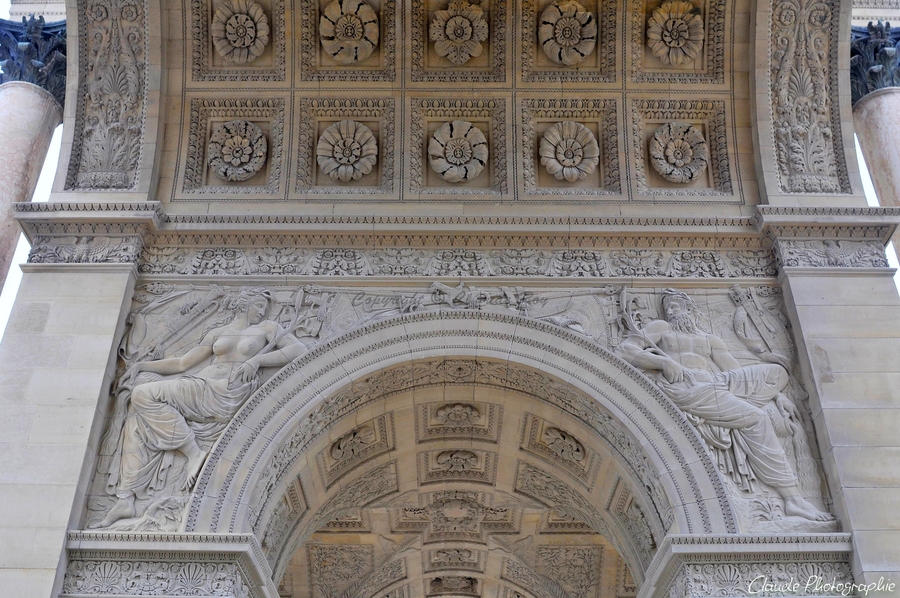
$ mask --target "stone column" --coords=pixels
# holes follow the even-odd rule
[[[13,218],[12,203],[31,201],[55,129],[62,121],[62,109],[53,95],[35,84],[19,81],[11,81],[0,85],[0,160],[3,166],[0,170],[0,277],[5,281],[19,236],[19,228]]]
[[[900,132],[900,88],[883,88],[870,93],[858,101],[853,108],[853,116],[854,126],[877,194],[881,205],[895,207],[900,206]]]
[[[45,598],[58,595],[64,570],[60,565],[65,550],[67,529],[79,529],[84,511],[84,502],[108,407],[110,386],[115,373],[117,350],[134,289],[135,271],[134,263],[81,263],[31,264],[23,266],[24,274],[0,350],[0,494],[0,594],[20,598]]]

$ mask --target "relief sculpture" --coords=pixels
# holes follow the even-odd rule
[[[814,506],[802,493],[796,466],[797,456],[787,454],[780,436],[802,433],[801,417],[794,403],[786,394],[792,381],[787,368],[788,360],[758,346],[754,352],[767,363],[740,364],[722,338],[702,330],[698,321],[699,309],[693,299],[683,292],[666,290],[661,301],[664,319],[652,320],[641,326],[642,317],[631,313],[630,300],[623,295],[622,314],[627,332],[617,349],[619,355],[648,374],[656,384],[685,414],[714,453],[724,453],[725,459],[719,458],[720,468],[734,479],[746,481],[741,490],[760,496],[753,485],[754,481],[763,483],[774,490],[784,501],[783,513],[785,517],[817,522],[830,522],[834,517]],[[735,321],[746,326],[751,315],[742,307]]]
[[[298,293],[297,306],[287,327],[267,317],[274,296],[263,288],[244,287],[227,294],[216,287],[197,303],[185,305],[185,315],[192,315],[195,322],[215,302],[230,321],[209,323],[198,344],[180,355],[155,359],[135,359],[118,382],[112,423],[104,440],[103,453],[111,457],[101,464],[101,473],[106,475],[106,491],[116,497],[116,502],[93,527],[109,527],[117,522],[141,516],[135,502],[182,495],[190,491],[206,459],[208,450],[243,404],[260,385],[259,369],[285,366],[308,348],[295,334],[302,316],[303,292]],[[154,517],[161,506],[159,500],[146,508],[145,516]],[[179,469],[173,469],[176,459],[180,460]]]

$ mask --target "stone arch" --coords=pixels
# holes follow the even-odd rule
[[[657,543],[668,533],[737,533],[735,516],[718,472],[700,439],[681,412],[634,368],[589,340],[555,326],[518,316],[460,310],[403,316],[371,324],[338,337],[313,350],[279,372],[252,397],[227,428],[213,450],[197,484],[185,522],[185,532],[255,533],[262,538],[274,517],[287,518],[279,545],[268,547],[276,575],[280,575],[291,546],[302,544],[302,535],[335,515],[318,510],[326,498],[332,502],[340,492],[352,497],[367,483],[366,494],[372,501],[401,491],[393,484],[391,462],[383,460],[376,466],[327,490],[325,498],[303,490],[297,479],[297,461],[305,454],[312,460],[311,446],[344,417],[377,398],[427,384],[452,384],[453,372],[445,372],[436,380],[432,361],[493,364],[482,379],[475,371],[465,383],[491,385],[534,397],[527,385],[540,384],[541,400],[557,407],[573,421],[581,419],[608,448],[632,483],[632,490],[647,513]],[[640,578],[647,564],[634,557],[630,563]],[[545,468],[536,476],[550,475]]]

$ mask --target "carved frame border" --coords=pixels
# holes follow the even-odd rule
[[[622,190],[621,186],[619,162],[619,149],[618,98],[597,98],[570,100],[566,99],[528,98],[519,101],[522,128],[521,132],[523,163],[522,175],[524,194],[537,196],[544,195],[576,195],[591,196],[620,194]],[[538,120],[570,120],[584,124],[586,122],[597,124],[600,134],[597,140],[601,149],[602,187],[537,187],[537,169],[543,168],[536,158],[539,142],[535,129]]]
[[[705,34],[703,53],[705,66],[702,71],[690,71],[674,69],[660,71],[643,69],[647,22],[650,11],[645,8],[650,0],[630,0],[631,26],[630,32],[631,42],[631,82],[638,83],[721,84],[725,83],[725,55],[733,50],[726,42],[726,25],[729,17],[733,20],[733,14],[729,14],[729,3],[725,0],[705,0],[704,22]]]
[[[396,111],[394,98],[353,99],[334,97],[302,98],[297,102],[298,136],[296,168],[297,176],[293,193],[316,194],[392,194],[394,190]],[[323,118],[333,119],[378,120],[380,124],[378,155],[381,175],[379,185],[373,186],[313,185],[314,173],[318,167],[315,154],[318,141],[315,125]]]
[[[594,52],[603,54],[599,61],[600,67],[593,69],[567,68],[562,67],[552,68],[544,68],[536,66],[536,53],[542,51],[537,42],[538,5],[541,0],[522,0],[520,13],[521,27],[520,45],[522,62],[519,76],[522,83],[549,83],[560,82],[583,83],[614,83],[617,79],[617,36],[618,0],[596,0],[596,6],[590,10],[598,19],[598,37]]]
[[[350,81],[393,82],[397,79],[396,62],[397,0],[383,0],[379,13],[380,29],[380,37],[377,49],[381,54],[382,69],[369,69],[353,67],[318,68],[317,59],[321,46],[318,32],[319,0],[301,0],[295,9],[299,14],[299,24],[294,36],[299,39],[299,64],[297,79],[304,82],[319,81]]]
[[[228,68],[215,68],[211,66],[211,52],[209,34],[210,16],[212,0],[184,0],[185,5],[190,4],[191,26],[189,30],[192,35],[191,70],[192,81],[199,82],[234,81],[249,82],[285,82],[286,74],[285,5],[284,0],[270,0],[271,7],[267,16],[272,24],[269,44],[272,48],[274,64],[270,68],[261,69],[251,63],[244,65],[235,64]],[[188,13],[186,5],[183,12]]]
[[[251,195],[255,194],[276,195],[282,192],[284,184],[282,173],[283,167],[285,112],[286,99],[282,98],[254,99],[248,98],[234,99],[192,98],[190,102],[188,146],[184,166],[184,175],[178,195],[222,194],[229,195]],[[208,123],[211,118],[237,118],[269,122],[267,167],[268,167],[267,185],[248,186],[202,185],[207,167],[205,155],[208,141]],[[174,201],[188,199],[183,197],[174,197]]]
[[[501,97],[486,99],[443,99],[428,97],[409,97],[410,126],[408,151],[409,159],[409,189],[412,194],[435,195],[504,195],[509,193],[507,138],[507,100]],[[490,120],[490,131],[484,132],[489,140],[490,157],[488,166],[491,174],[491,186],[486,188],[451,187],[453,186],[429,187],[426,183],[426,169],[430,168],[425,156],[429,136],[425,119],[439,119],[449,120],[460,118],[465,119]]]
[[[636,99],[631,101],[631,145],[636,178],[637,192],[642,195],[675,196],[684,197],[729,196],[735,193],[732,180],[727,127],[726,102],[722,100],[664,100]],[[712,179],[712,188],[655,188],[649,186],[647,175],[648,166],[645,156],[647,150],[644,138],[645,120],[672,121],[702,121],[705,125],[705,136],[710,152],[710,158],[708,166]]]
[[[508,0],[491,0],[490,7],[489,37],[486,43],[491,54],[490,68],[486,73],[481,69],[466,70],[466,66],[429,69],[425,67],[425,59],[430,43],[427,0],[410,0],[411,8],[411,16],[409,29],[411,58],[410,73],[410,80],[415,83],[428,82],[466,82],[501,83],[506,82],[507,60],[507,42]]]

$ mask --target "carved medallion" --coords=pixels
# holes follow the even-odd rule
[[[252,62],[262,54],[269,39],[270,30],[267,18],[261,6],[249,0],[233,0],[220,5],[216,10],[210,26],[210,33],[215,49],[225,60],[240,64]]]
[[[599,162],[600,151],[599,146],[592,132],[583,124],[572,121],[563,121],[552,126],[544,135],[541,141],[539,152],[541,159],[541,164],[545,166],[546,170],[558,180],[573,182],[585,178],[594,171]]]
[[[464,64],[474,57],[481,56],[483,49],[482,44],[488,37],[489,31],[488,24],[483,17],[483,11],[479,6],[471,4],[465,0],[451,0],[448,9],[437,11],[434,18],[430,24],[430,37],[435,43],[435,52],[457,66]]]
[[[441,176],[446,182],[455,183],[471,180],[478,176],[487,164],[488,158],[488,143],[482,131],[468,121],[455,120],[441,126],[434,134],[428,146],[429,161],[431,168]]]
[[[361,0],[334,0],[324,10],[319,22],[319,31],[321,43],[326,53],[336,62],[343,64],[359,63],[370,56],[378,44],[379,38],[379,21],[376,12],[367,4]]]
[[[554,62],[566,66],[573,66],[579,64],[594,51],[597,39],[597,24],[592,14],[581,5],[573,0],[560,0],[550,5],[541,13],[538,40],[541,48],[548,58]]]
[[[683,0],[668,0],[655,10],[648,21],[647,32],[648,45],[653,54],[665,64],[673,66],[678,66],[691,61],[699,55],[703,45],[705,34],[701,11],[690,2]]]
[[[212,172],[221,179],[233,182],[245,181],[260,171],[266,160],[267,152],[267,143],[265,135],[259,127],[250,122],[242,120],[234,120],[225,123],[217,128],[211,135],[207,148],[207,162]]]
[[[377,161],[378,148],[375,136],[367,126],[352,120],[343,120],[326,128],[320,137],[316,149],[317,161],[322,171],[332,179],[347,182],[360,179],[364,175],[370,173]]]
[[[688,183],[694,181],[706,170],[709,159],[709,148],[701,132],[696,128],[689,124],[681,122],[671,122],[663,125],[657,129],[649,143],[649,148],[651,163],[655,170],[667,180],[676,183]]]

